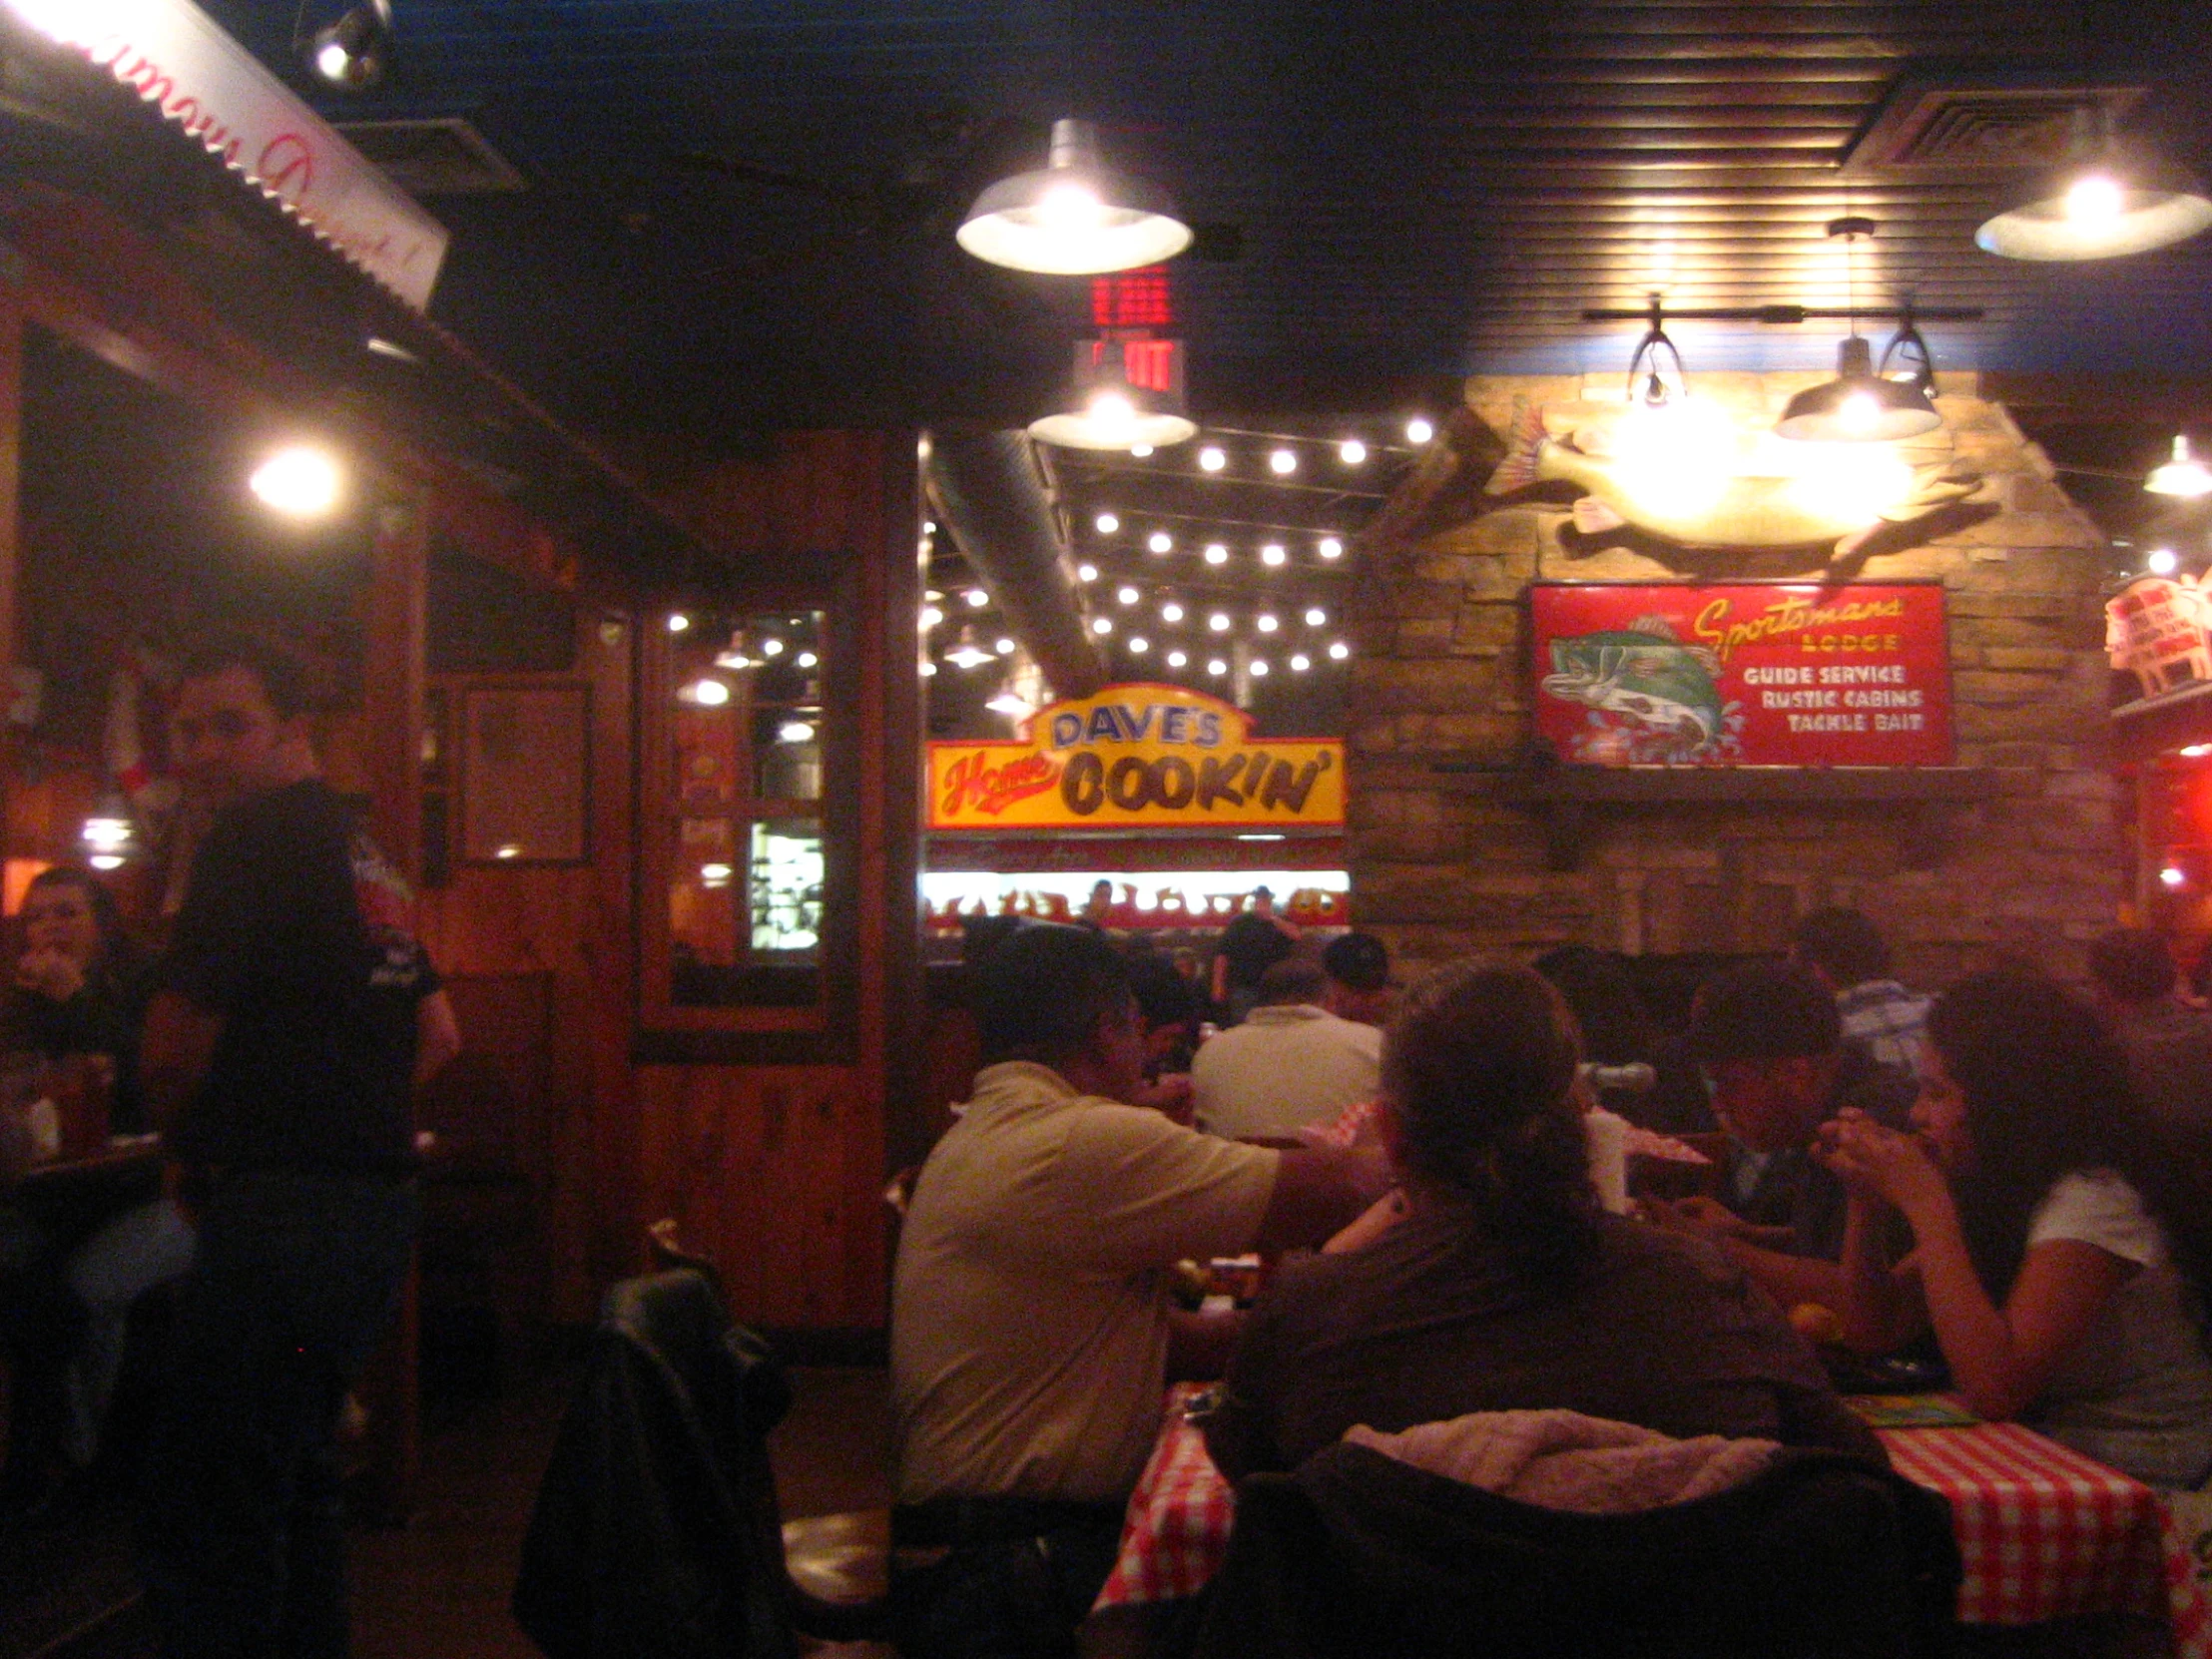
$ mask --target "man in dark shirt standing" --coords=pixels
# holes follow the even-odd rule
[[[1295,952],[1298,936],[1290,924],[1275,913],[1272,889],[1262,884],[1252,892],[1253,908],[1234,917],[1224,929],[1211,968],[1210,991],[1214,1002],[1225,1014],[1227,1024],[1241,1023],[1257,1003],[1260,981],[1269,966]]]
[[[341,1517],[334,1442],[342,1396],[395,1309],[418,1213],[408,1106],[412,1086],[458,1048],[451,1010],[410,927],[411,895],[317,774],[297,667],[278,653],[245,642],[200,654],[184,668],[172,721],[172,754],[187,787],[219,812],[197,854],[145,1031],[141,1077],[183,1184],[198,1195],[199,1254],[179,1301],[175,1374],[148,1456],[142,1541],[150,1597],[171,1656],[343,1655],[347,1641]]]

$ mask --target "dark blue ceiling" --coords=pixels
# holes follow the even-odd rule
[[[2212,8],[2198,0],[1815,0],[1773,5],[1627,0],[1416,5],[1400,0],[1204,4],[1096,0],[992,5],[963,0],[395,0],[397,68],[385,89],[352,99],[313,90],[297,63],[292,5],[207,0],[218,20],[337,120],[464,115],[528,180],[516,195],[436,197],[427,204],[455,235],[435,313],[565,415],[591,425],[729,424],[1032,413],[1084,316],[1086,287],[979,267],[949,240],[960,206],[997,173],[1036,164],[1050,119],[1071,112],[1098,120],[1112,159],[1169,187],[1194,219],[1235,228],[1242,255],[1173,268],[1199,409],[1379,409],[1407,388],[1475,370],[1568,371],[1625,361],[1621,333],[1580,322],[1583,306],[1633,304],[1660,287],[1674,305],[1844,302],[1843,271],[1820,227],[1850,209],[1884,225],[1860,267],[1861,296],[1984,307],[1984,321],[1931,330],[1941,366],[2098,374],[2212,372],[2212,241],[2117,264],[2050,270],[1994,261],[1969,246],[1990,182],[1848,179],[1838,159],[1894,86],[1907,75],[2035,72],[2150,88],[2135,123],[2201,169],[2212,163]],[[1810,366],[1831,357],[1834,328],[1682,329],[1691,367]],[[305,0],[307,30],[340,0]]]

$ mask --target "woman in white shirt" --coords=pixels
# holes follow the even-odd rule
[[[2199,1489],[2212,1477],[2212,1371],[2197,1288],[2206,1282],[2205,1220],[2165,1201],[2168,1168],[2140,1153],[2139,1121],[2120,1054],[2092,1012],[2051,980],[2013,972],[1975,975],[1949,990],[1932,1009],[1925,1069],[1910,1136],[1848,1112],[1824,1129],[1822,1154],[1852,1194],[1845,1246],[1847,1340],[1877,1354],[1932,1328],[1961,1394],[1985,1419],[2018,1419],[2139,1478],[2168,1488]],[[1893,1267],[1882,1250],[1893,1208],[1910,1224],[1916,1248]]]

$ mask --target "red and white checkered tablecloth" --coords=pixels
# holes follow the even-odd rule
[[[2136,1612],[2170,1619],[2177,1655],[2198,1659],[2212,1654],[2212,1609],[2173,1514],[2154,1489],[2016,1423],[1986,1423],[1967,1428],[1885,1429],[1880,1435],[1898,1471],[1949,1500],[1964,1568],[1958,1615],[1965,1622],[2015,1626],[2093,1612]]]
[[[2091,1612],[2133,1611],[2171,1619],[2176,1659],[2212,1659],[2212,1599],[2175,1517],[2153,1489],[2014,1423],[1889,1431],[1880,1433],[1897,1470],[1948,1499],[1965,1569],[1958,1612],[1964,1622],[2017,1625]],[[1201,1433],[1183,1419],[1183,1405],[1196,1389],[1184,1384],[1171,1391],[1163,1429],[1129,1503],[1119,1556],[1094,1610],[1187,1597],[1204,1588],[1221,1566],[1234,1518],[1234,1492],[1207,1454]]]

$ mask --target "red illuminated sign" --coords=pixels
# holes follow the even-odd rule
[[[1938,584],[1760,584],[1720,585],[1536,584],[1531,590],[1535,728],[1565,762],[1591,765],[1800,766],[1944,766],[1953,762],[1948,654],[1942,591]]]

